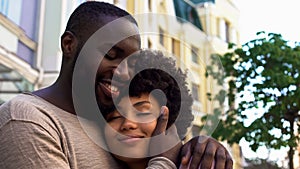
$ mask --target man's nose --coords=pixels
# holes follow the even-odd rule
[[[128,62],[127,60],[123,60],[114,70],[114,76],[117,76],[117,78],[123,81],[127,81],[130,80],[130,75],[128,66]]]

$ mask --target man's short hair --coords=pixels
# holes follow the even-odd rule
[[[73,33],[80,41],[80,45],[79,45],[81,48],[86,41],[93,33],[97,31],[97,29],[106,24],[103,19],[103,17],[107,16],[114,17],[118,18],[125,17],[131,22],[137,25],[137,23],[135,19],[126,11],[112,4],[104,2],[92,1],[88,1],[79,5],[74,11],[71,15],[67,23],[67,25],[65,31],[69,31]]]

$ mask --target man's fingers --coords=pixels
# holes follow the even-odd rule
[[[206,146],[207,142],[208,142],[212,139],[211,138],[207,136],[203,135],[199,136],[194,138],[196,139],[197,137],[197,144],[205,144]]]
[[[162,105],[160,114],[158,118],[156,127],[152,135],[153,136],[159,135],[160,134],[166,131],[167,127],[168,119],[169,111],[167,107],[165,106],[163,106]]]
[[[180,169],[184,169],[188,168],[193,169],[203,168],[214,169],[232,169],[233,167],[233,161],[231,156],[226,148],[216,140],[210,137],[204,136],[198,136],[200,137],[195,137],[190,140],[189,142],[184,145],[183,146],[181,155],[182,157],[180,168]]]
[[[216,148],[212,142],[208,142],[206,146],[205,150],[202,150],[205,148],[201,148],[197,151],[196,149],[194,153],[193,152],[193,161],[195,157],[194,156],[197,154],[201,154],[202,156],[201,164],[201,168],[211,168],[213,163],[216,151]],[[197,163],[195,158],[195,166],[192,166],[193,163],[191,163],[191,169],[197,169],[194,167],[198,167],[196,165]],[[200,161],[200,159],[196,159],[199,161]]]
[[[189,168],[192,169],[198,169],[200,165],[200,162],[202,167],[203,160],[200,159],[203,159],[204,155],[205,155],[204,152],[206,150],[205,146],[207,145],[204,144],[196,144],[196,145],[192,153],[192,158]],[[206,158],[205,160],[207,160]]]
[[[233,161],[231,156],[227,151],[226,153],[226,164],[225,169],[232,169],[233,167]]]
[[[191,153],[192,155],[191,150],[191,142],[187,142],[189,143],[186,143],[183,147],[181,151],[181,157],[182,155],[181,162],[181,168],[183,169],[188,167],[189,162],[191,158]]]
[[[218,148],[216,153],[215,160],[215,168],[218,169],[224,169],[226,164],[226,156],[225,149],[223,147],[219,147],[221,148]]]

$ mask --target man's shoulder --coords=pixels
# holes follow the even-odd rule
[[[31,105],[31,103],[34,103],[37,98],[33,97],[33,95],[29,93],[21,93],[23,94],[19,94],[8,101],[2,104],[0,107],[1,109],[5,108],[4,109],[8,108],[12,106],[18,106],[27,105]]]
[[[33,95],[32,95],[28,93],[22,93],[24,94],[20,94],[8,101],[4,103],[0,106],[0,112],[1,114],[5,112],[8,113],[8,112],[14,114],[18,112],[25,112],[29,110],[31,111],[42,107],[46,104],[42,102],[42,101]]]
[[[58,111],[53,109],[53,105],[50,104],[52,103],[47,102],[36,96],[29,93],[24,93],[18,95],[9,101],[0,106],[0,128],[3,124],[4,125],[10,121],[21,121],[25,122],[42,123],[47,123],[47,121],[52,121],[57,112]]]

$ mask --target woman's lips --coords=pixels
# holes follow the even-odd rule
[[[135,135],[125,135],[127,136],[122,135],[122,136],[117,137],[118,141],[120,141],[120,142],[129,144],[134,143],[138,141],[140,141],[144,138],[143,136]]]

